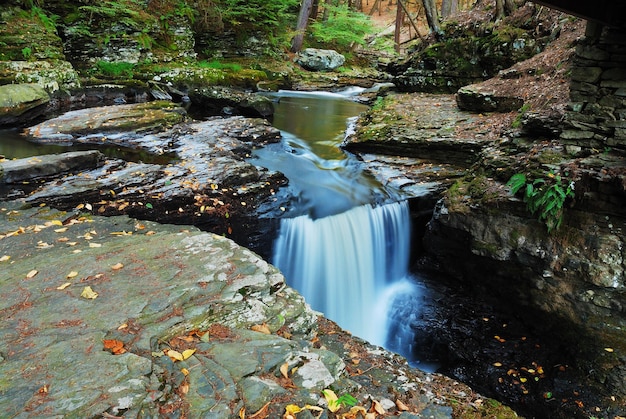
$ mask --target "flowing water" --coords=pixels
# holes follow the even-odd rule
[[[300,292],[311,306],[355,335],[404,355],[411,361],[417,362],[412,355],[413,332],[406,321],[396,316],[417,316],[420,308],[416,306],[422,290],[408,272],[411,237],[411,225],[408,205],[397,192],[388,190],[363,171],[359,162],[338,148],[352,120],[367,108],[349,99],[351,91],[342,94],[281,92],[277,95],[276,111],[273,124],[283,132],[283,143],[256,151],[252,160],[255,164],[283,172],[289,178],[292,191],[296,197],[291,214],[281,220],[280,231],[275,243],[273,262],[285,275],[289,284]]]

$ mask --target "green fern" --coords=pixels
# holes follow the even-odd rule
[[[547,227],[549,233],[561,226],[563,218],[563,210],[566,199],[575,197],[574,190],[574,181],[565,184],[560,175],[549,172],[547,175],[549,182],[542,178],[536,179],[530,183],[524,174],[519,173],[512,176],[507,183],[513,196],[523,189],[523,201],[526,205],[527,210],[533,215],[537,215],[539,221],[543,222]]]

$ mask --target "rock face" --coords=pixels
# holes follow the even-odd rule
[[[188,93],[193,107],[192,112],[195,111],[205,114],[214,115],[241,115],[251,117],[256,117],[267,118],[272,116],[274,112],[274,108],[271,101],[268,97],[220,86],[214,86],[212,87],[202,87],[193,89]]]
[[[387,67],[387,71],[394,76],[393,81],[399,90],[413,92],[426,92],[453,93],[463,86],[474,84],[491,77],[515,63],[532,56],[542,50],[552,39],[554,35],[558,36],[560,26],[565,24],[556,12],[546,12],[553,14],[545,20],[535,18],[537,10],[533,4],[527,3],[513,15],[495,24],[462,24],[448,21],[444,29],[444,33],[437,42],[426,45],[421,45],[406,58],[401,61],[390,63]]]
[[[24,123],[41,115],[44,111],[50,99],[49,95],[41,86],[34,84],[18,84],[14,85],[6,85],[0,86],[0,126],[5,125],[11,125],[19,123]]]
[[[407,418],[420,417],[448,418],[469,412],[515,418],[515,413],[449,379],[411,369],[401,358],[352,338],[313,311],[295,291],[287,287],[280,272],[252,252],[223,237],[198,231],[194,228],[142,222],[125,217],[101,218],[86,214],[58,212],[45,207],[25,209],[18,203],[2,203],[0,220],[0,242],[0,289],[3,295],[0,357],[0,409],[13,415],[93,417],[100,416],[149,417],[201,417],[232,418],[261,411],[267,417],[282,417],[288,404],[300,406],[311,405],[328,414],[321,391],[332,387],[338,395],[350,394],[366,410],[376,403],[389,414]]]
[[[327,50],[311,48],[306,48],[297,55],[295,62],[308,70],[317,71],[326,71],[333,70],[341,66],[345,61],[345,57],[334,50]]]

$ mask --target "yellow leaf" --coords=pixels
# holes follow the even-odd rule
[[[87,210],[91,211],[92,209],[92,205],[88,203],[84,206]]]
[[[497,367],[501,367],[503,365],[499,362],[495,362],[494,364],[493,362],[493,366]]]
[[[76,271],[72,271],[68,274],[67,274],[66,278],[69,279],[76,277],[78,274],[78,272]]]
[[[84,204],[79,204],[74,208],[78,210],[79,210],[85,207]]]
[[[182,368],[181,371],[183,374],[183,375],[187,376],[189,374],[189,370],[186,368]]]
[[[520,377],[520,382],[525,383],[527,380],[528,379],[524,377]]]
[[[114,270],[119,270],[123,268],[125,266],[121,263],[118,263],[114,265],[111,268]]]
[[[305,409],[298,406],[294,404],[290,404],[285,407],[285,413],[293,415],[305,410]]]
[[[280,370],[280,371],[284,378],[288,378],[288,374],[289,364],[285,362],[285,363],[281,365]]]
[[[243,408],[240,408],[239,413],[239,418],[241,419],[245,419],[246,413],[245,407],[241,407]]]
[[[68,230],[67,226],[62,228],[57,229],[53,230],[57,233],[62,233]]]
[[[605,350],[605,351],[610,353],[614,352],[614,349],[609,347],[603,349]]]
[[[63,226],[63,223],[59,220],[53,220],[50,222],[52,225]]]
[[[94,292],[90,286],[86,286],[81,293],[81,297],[88,299],[94,299],[98,297],[98,293]]]
[[[67,282],[65,283],[55,289],[59,290],[63,290],[71,285],[71,283],[69,282]]]
[[[0,257],[0,262],[4,262],[10,260],[11,256],[6,255],[2,255],[4,256]]]
[[[38,274],[38,271],[34,269],[30,271],[26,274],[26,278],[28,279],[30,279],[32,278]]]
[[[189,358],[191,356],[196,352],[196,349],[186,349],[188,350],[184,350],[182,353],[183,360],[185,360]]]
[[[173,361],[182,361],[183,359],[183,355],[179,352],[175,350],[170,349],[166,351],[166,355],[169,356],[172,360]]]
[[[89,247],[92,248],[98,248],[102,246],[101,244],[93,242],[91,242],[90,244],[89,242]]]
[[[340,409],[340,405],[338,402],[338,398],[334,392],[334,391],[330,390],[330,389],[326,389],[321,391],[328,404],[328,409],[333,413]]]

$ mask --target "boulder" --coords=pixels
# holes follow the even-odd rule
[[[457,91],[456,100],[459,109],[478,113],[483,112],[503,112],[501,113],[516,111],[524,105],[524,99],[512,96],[503,96],[499,95],[493,91],[486,90],[477,85],[469,85],[461,88]]]
[[[36,84],[12,84],[0,86],[0,126],[5,125],[17,125],[22,124],[43,114],[50,99],[48,94],[43,87]]]
[[[308,48],[299,53],[295,60],[296,63],[308,70],[315,71],[329,71],[337,68],[344,64],[345,60],[344,56],[333,50],[318,49],[312,48]]]

